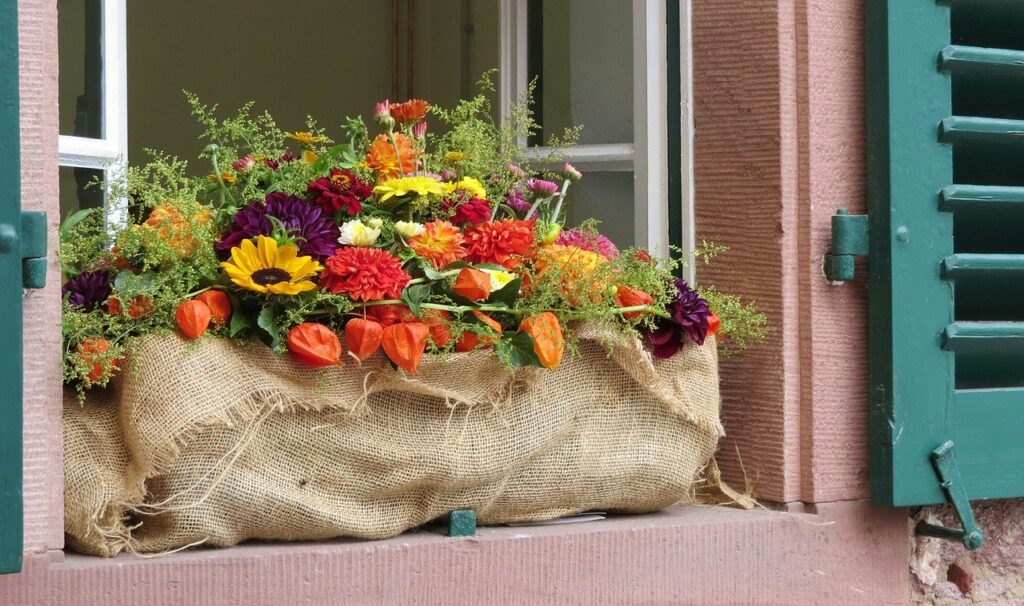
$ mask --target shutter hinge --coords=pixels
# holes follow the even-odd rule
[[[830,252],[825,255],[824,262],[824,272],[828,280],[835,282],[844,282],[853,280],[855,271],[855,258],[859,256],[868,256],[869,250],[868,215],[850,215],[846,209],[840,208],[831,219],[832,242]]]
[[[983,544],[983,534],[976,524],[970,502],[965,490],[954,455],[954,442],[948,440],[931,453],[931,459],[942,489],[960,521],[962,529],[943,527],[920,521],[914,531],[918,535],[961,541],[968,550],[978,549]]]
[[[45,212],[39,211],[22,211],[21,216],[21,247],[23,287],[30,289],[40,289],[45,287],[47,270],[47,216]]]

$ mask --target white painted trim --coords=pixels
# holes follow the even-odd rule
[[[578,145],[561,148],[543,147],[530,147],[523,150],[524,156],[531,159],[543,161],[554,152],[560,156],[559,162],[568,161],[581,170],[600,171],[634,171],[635,146],[629,142],[624,144],[594,144]]]
[[[693,89],[692,22],[691,0],[680,0],[679,14],[680,78],[680,150],[681,154],[680,169],[682,173],[680,178],[681,196],[681,246],[685,252],[697,248],[695,208],[694,153]],[[684,277],[693,284],[696,267],[692,265],[684,271]]]
[[[102,77],[103,137],[98,139],[61,135],[58,139],[58,165],[103,170],[107,184],[124,172],[128,160],[127,103],[126,0],[103,0],[102,5],[101,43]],[[107,220],[110,225],[124,224],[127,220],[128,201],[124,199],[111,199],[108,194]]]
[[[664,0],[633,0],[634,82],[634,111],[635,179],[634,183],[635,241],[657,255],[667,256],[669,252],[667,149],[668,116],[667,102],[666,12]]]
[[[512,104],[526,91],[528,85],[527,56],[527,0],[500,0],[499,11],[499,42],[500,50],[498,91],[500,116],[502,120],[510,113]],[[522,147],[526,146],[526,138],[521,138],[518,143]]]

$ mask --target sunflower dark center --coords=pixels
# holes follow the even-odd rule
[[[292,276],[286,271],[279,268],[265,268],[253,272],[252,279],[254,283],[265,286],[289,281]]]

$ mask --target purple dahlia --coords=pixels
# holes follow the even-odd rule
[[[652,348],[654,356],[658,358],[670,358],[682,348],[687,337],[699,346],[704,343],[709,327],[709,319],[712,313],[707,302],[683,279],[676,279],[677,296],[666,308],[672,318],[658,318],[654,331],[648,333],[647,338]]]
[[[87,311],[91,311],[104,304],[112,293],[112,275],[108,272],[100,270],[81,273],[69,279],[62,287],[62,295],[67,299],[69,306]]]
[[[574,228],[560,233],[556,243],[560,245],[574,246],[584,250],[597,253],[610,260],[617,258],[619,255],[619,251],[613,242],[605,236],[595,232],[589,231],[583,231]]]
[[[308,255],[321,260],[332,255],[338,246],[339,228],[332,218],[324,214],[323,209],[314,203],[295,196],[276,192],[267,195],[265,202],[254,201],[238,212],[222,238],[215,246],[216,250],[223,254],[229,253],[232,247],[239,246],[242,241],[261,235],[271,236],[274,229],[274,224],[269,217],[277,219],[291,235],[295,237],[300,254]]]

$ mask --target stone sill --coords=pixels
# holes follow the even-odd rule
[[[128,555],[105,559],[58,552],[27,557],[22,574],[0,576],[0,604],[24,605],[217,604],[443,603],[447,604],[564,603],[601,604],[700,603],[831,603],[844,600],[875,604],[903,603],[909,595],[907,567],[908,548],[906,516],[900,510],[877,510],[856,501],[819,506],[816,514],[747,511],[718,507],[679,507],[655,514],[613,517],[602,521],[545,526],[480,528],[477,537],[452,539],[434,532],[411,533],[387,540],[281,544],[253,543],[226,549],[199,549],[157,558],[144,558]]]

